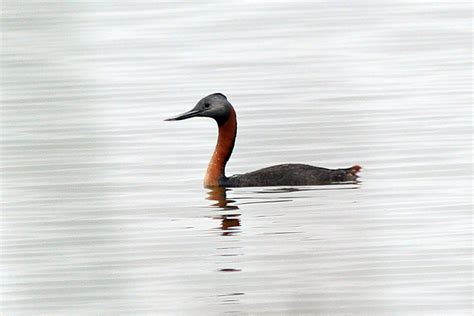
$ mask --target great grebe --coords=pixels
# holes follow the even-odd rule
[[[229,177],[225,177],[225,166],[231,155],[233,150],[237,133],[237,125],[236,112],[226,96],[220,93],[215,93],[202,98],[192,110],[171,118],[166,119],[166,121],[171,121],[188,119],[194,117],[206,117],[213,118],[217,123],[219,130],[217,143],[213,154],[208,166],[204,181],[204,187],[241,187],[264,186],[295,186],[328,184],[346,182],[355,182],[358,178],[357,174],[361,169],[360,165],[355,165],[349,168],[339,169],[330,169],[301,164],[282,164],[269,167],[243,174],[239,174]]]

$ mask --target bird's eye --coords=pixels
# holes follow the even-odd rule
[[[209,103],[205,103],[204,106],[205,108],[209,108],[210,106],[210,104]]]

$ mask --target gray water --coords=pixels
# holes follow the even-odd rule
[[[254,1],[154,2],[150,1],[32,2],[2,1],[2,134],[1,315],[175,315],[179,314],[210,315],[471,315],[472,277],[471,273],[472,185],[471,6],[470,2],[386,1],[319,2],[301,1]],[[163,119],[190,109],[201,97],[214,92],[225,93],[238,112],[239,126],[237,143],[226,173],[241,173],[279,163],[298,162],[333,168],[362,164],[361,183],[355,185],[248,188],[214,191],[202,188],[202,179],[217,136],[214,121],[203,119],[163,123]]]

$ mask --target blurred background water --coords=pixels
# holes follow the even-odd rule
[[[293,314],[330,315],[471,315],[472,276],[471,271],[472,186],[471,143],[472,127],[471,2],[433,1],[144,1],[2,1],[2,134],[1,315],[39,314],[43,315],[188,314],[212,315]],[[163,123],[163,119],[190,109],[201,97],[214,92],[225,93],[238,112],[239,128],[236,148],[228,166],[228,174],[241,173],[278,163],[297,162],[335,168],[361,164],[364,168],[359,185],[288,188],[246,188],[210,191],[202,188],[202,179],[217,136],[214,122],[203,119]]]

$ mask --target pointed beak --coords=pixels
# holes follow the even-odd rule
[[[173,117],[165,119],[165,121],[173,121],[182,120],[194,117],[198,115],[198,114],[202,112],[199,110],[194,110],[194,109],[189,111]]]

